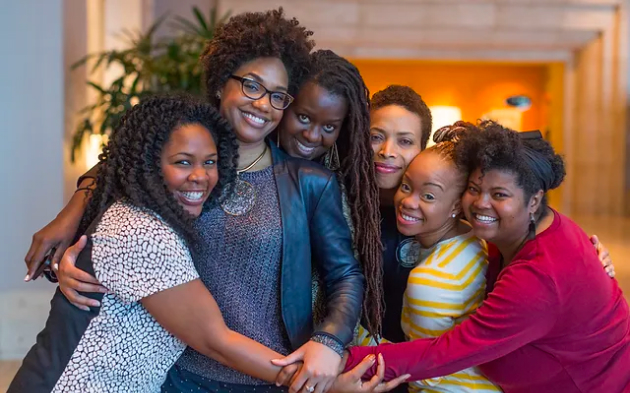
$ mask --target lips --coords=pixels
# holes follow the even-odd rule
[[[269,119],[267,119],[258,115],[256,115],[250,112],[240,110],[243,116],[243,117],[248,124],[253,127],[258,128],[263,128],[269,121]]]
[[[398,166],[379,162],[375,162],[375,171],[380,174],[390,174],[395,173],[401,170],[402,170],[402,168]]]
[[[397,222],[403,225],[411,225],[416,224],[423,221],[422,219],[405,213],[400,210],[399,209],[397,216]]]
[[[310,147],[303,144],[299,142],[300,141],[294,138],[295,143],[296,147],[300,154],[304,157],[310,157],[314,152],[316,148],[317,147]]]
[[[491,225],[499,221],[498,218],[492,216],[484,215],[472,212],[472,216],[474,223],[475,224],[485,226]]]
[[[193,191],[178,191],[177,194],[180,200],[184,205],[193,206],[198,206],[204,203],[206,199],[206,191],[195,190]]]

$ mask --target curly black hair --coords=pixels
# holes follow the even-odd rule
[[[354,245],[362,262],[366,283],[366,292],[363,305],[363,315],[367,323],[368,330],[374,335],[380,335],[381,322],[384,309],[382,287],[382,245],[380,241],[380,224],[379,193],[373,166],[373,153],[370,141],[370,113],[369,92],[357,68],[349,61],[329,50],[320,50],[312,53],[308,76],[305,80],[316,84],[331,93],[345,99],[348,104],[348,110],[336,142],[340,159],[340,177],[348,198],[354,230]]]
[[[164,180],[160,161],[161,153],[172,132],[179,127],[189,124],[199,124],[209,130],[217,146],[219,158],[218,163],[219,180],[204,206],[206,210],[219,200],[226,188],[232,185],[236,177],[236,168],[238,157],[238,145],[230,126],[211,105],[199,102],[185,96],[158,96],[147,98],[132,108],[124,115],[119,126],[113,131],[107,144],[99,156],[100,166],[96,181],[96,187],[82,220],[78,234],[82,234],[98,215],[105,211],[110,204],[116,201],[125,200],[139,207],[148,208],[160,215],[189,244],[196,239],[196,233],[192,225],[193,217],[183,209],[168,190]]]
[[[386,88],[374,94],[371,101],[371,110],[375,111],[386,106],[395,105],[402,107],[409,111],[418,115],[421,120],[421,147],[424,151],[430,138],[432,127],[432,116],[427,104],[423,101],[422,97],[411,88],[407,86],[397,85],[391,85]]]
[[[239,67],[248,62],[259,58],[268,57],[278,58],[283,62],[289,77],[289,83],[288,90],[289,94],[295,95],[306,73],[309,60],[309,54],[316,43],[309,37],[314,33],[299,25],[298,19],[286,19],[282,8],[265,12],[249,12],[240,14],[233,17],[225,24],[218,28],[214,37],[208,44],[201,56],[204,72],[206,93],[208,101],[217,108],[220,101],[216,94],[224,86],[228,79]]]
[[[504,127],[494,121],[487,120],[479,122],[477,132],[464,133],[456,147],[457,163],[471,172],[479,168],[485,173],[491,170],[505,170],[515,174],[517,179],[517,185],[523,189],[526,203],[536,193],[541,190],[545,193],[560,186],[566,174],[563,158],[555,152],[552,146],[540,136],[532,138],[523,138],[524,134]],[[545,195],[536,214],[538,219],[546,211],[547,200]]]
[[[452,125],[444,126],[434,132],[433,139],[435,144],[426,150],[434,151],[443,157],[451,161],[456,163],[456,155],[455,148],[460,139],[465,133],[478,131],[477,126],[471,123],[463,121],[457,121]]]

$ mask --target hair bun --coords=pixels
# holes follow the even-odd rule
[[[477,128],[474,124],[463,121],[457,121],[452,125],[444,126],[434,132],[433,139],[434,143],[451,142],[455,143],[461,138],[463,134]]]

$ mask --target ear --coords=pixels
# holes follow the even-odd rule
[[[528,207],[529,213],[536,213],[538,210],[542,202],[544,195],[544,191],[540,190],[533,195],[532,195],[528,204]]]
[[[459,217],[462,213],[461,198],[457,198],[453,205],[453,206],[450,213],[449,214],[451,218],[454,214],[455,215],[454,219],[455,218]]]

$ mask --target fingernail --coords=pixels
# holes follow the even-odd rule
[[[31,275],[27,274],[24,279],[25,283],[26,282],[30,280],[30,276]]]
[[[376,358],[375,355],[371,354],[373,355],[369,355],[369,358],[370,362],[374,363],[372,362],[374,362]]]
[[[89,304],[93,307],[100,307],[101,303],[100,305],[100,302],[96,301],[92,302]]]
[[[53,264],[53,270],[58,271],[59,267],[58,263],[54,263],[56,264]]]
[[[99,288],[99,292],[103,293],[107,293],[109,292],[107,288],[101,287]]]

